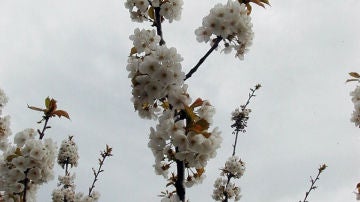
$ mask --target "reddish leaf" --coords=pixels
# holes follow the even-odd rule
[[[190,107],[194,109],[196,107],[202,106],[203,102],[204,102],[201,98],[197,98],[191,105]]]
[[[66,119],[70,119],[69,115],[66,111],[62,110],[55,110],[57,111],[53,111],[52,114],[53,115],[55,115],[59,117],[59,118],[62,117],[62,116],[68,118]]]
[[[211,133],[205,132],[200,133],[206,138],[209,138],[211,135]]]
[[[199,134],[208,129],[210,124],[204,119],[201,119],[198,121],[189,128],[189,130],[190,130],[196,133],[200,133]]]

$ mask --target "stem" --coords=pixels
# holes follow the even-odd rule
[[[49,116],[44,116],[45,122],[42,130],[41,133],[39,129],[38,132],[40,136],[39,138],[40,140],[44,137],[45,133],[45,130],[49,128],[47,125],[50,118]]]
[[[159,35],[161,39],[160,40],[159,44],[160,46],[165,44],[165,42],[163,38],[162,29],[161,22],[160,7],[156,7],[154,8],[155,16],[155,23],[154,23],[157,29],[157,35]]]
[[[28,186],[27,186],[29,181],[30,181],[27,177],[27,175],[30,169],[28,169],[23,173],[25,174],[24,185],[24,191],[23,198],[23,202],[26,202],[27,190]]]
[[[184,173],[185,169],[184,168],[185,166],[183,161],[177,160],[176,159],[177,171],[177,178],[175,184],[176,192],[179,197],[180,201],[186,202],[185,201],[185,194],[184,179]]]
[[[315,179],[315,180],[310,176],[311,181],[311,185],[309,189],[306,193],[304,198],[303,201],[299,201],[302,202],[307,202],[306,200],[312,190],[314,190],[318,187],[314,186],[317,180],[319,180],[319,177],[322,172],[323,171],[325,170],[327,166],[324,163],[323,166],[322,164],[318,170],[318,173]]]
[[[98,182],[98,177],[100,173],[104,171],[104,170],[101,169],[103,165],[106,158],[112,156],[111,151],[113,150],[107,145],[106,144],[106,149],[103,151],[101,151],[101,160],[99,157],[99,167],[97,171],[95,173],[95,169],[93,168],[94,179],[92,183],[91,187],[89,187],[89,189],[88,196],[91,197],[91,193],[95,187],[95,184],[97,180]]]
[[[223,37],[219,36],[214,40],[214,44],[212,46],[207,52],[198,62],[189,72],[190,73],[187,73],[185,78],[184,81],[191,77],[193,73],[195,73],[200,66],[213,51],[217,48],[219,43],[222,39],[222,38]]]
[[[232,156],[235,156],[236,149],[238,136],[239,131],[236,131],[235,138],[233,146],[233,151]]]

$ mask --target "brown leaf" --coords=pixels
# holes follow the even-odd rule
[[[206,130],[208,129],[210,124],[204,119],[201,119],[199,120],[188,129],[196,133],[201,133]]]
[[[57,101],[55,99],[51,98],[49,102],[49,105],[47,107],[48,113],[50,113],[54,112],[57,108],[57,104],[56,103]]]
[[[261,0],[261,2],[266,3],[264,4],[270,5],[269,1],[267,0]]]
[[[360,78],[360,74],[359,74],[356,72],[350,72],[349,75],[355,78]]]
[[[130,56],[131,56],[137,53],[137,49],[134,47],[132,47],[130,51]]]
[[[265,6],[262,2],[261,0],[251,0],[251,2],[252,2],[264,8],[265,8]]]
[[[28,105],[28,108],[32,109],[32,110],[45,112],[46,110],[47,109],[42,109],[37,107],[31,106]]]
[[[197,173],[199,177],[205,172],[205,170],[202,166],[202,168],[196,169]]]
[[[185,113],[186,113],[186,117],[190,122],[191,123],[195,121],[198,117],[194,112],[193,109],[188,106],[184,105]]]
[[[53,111],[51,115],[54,116],[55,115],[59,117],[60,119],[62,116],[68,118],[66,119],[70,119],[69,115],[66,111],[62,110],[55,110],[57,111]]]

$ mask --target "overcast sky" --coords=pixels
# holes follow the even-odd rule
[[[244,176],[236,182],[242,189],[242,201],[295,202],[301,200],[309,186],[309,177],[315,175],[320,164],[326,163],[328,167],[322,175],[318,184],[319,188],[310,195],[310,201],[323,202],[355,201],[354,188],[360,180],[360,130],[349,121],[353,108],[349,92],[355,88],[355,83],[344,84],[350,71],[360,71],[360,0],[329,1],[271,0],[272,6],[265,9],[254,7],[252,17],[255,39],[244,61],[216,52],[211,55],[195,75],[188,81],[190,94],[194,100],[198,97],[209,100],[217,109],[213,124],[221,129],[224,141],[216,159],[211,160],[207,167],[205,182],[188,190],[187,195],[191,201],[210,201],[213,183],[219,174],[219,169],[231,154],[233,137],[231,133],[230,113],[247,99],[249,88],[260,82],[263,86],[249,106],[252,110],[246,135],[240,135],[237,152],[247,166]],[[102,195],[100,201],[159,201],[158,194],[165,189],[166,181],[160,176],[156,176],[152,167],[154,161],[152,153],[147,147],[149,128],[157,122],[141,120],[135,113],[131,101],[131,84],[125,69],[131,42],[128,38],[135,27],[150,28],[148,23],[139,24],[131,21],[123,1],[77,0],[54,1],[50,0],[0,0],[0,86],[7,94],[10,100],[3,114],[10,114],[13,133],[29,127],[40,128],[36,123],[41,118],[41,114],[27,109],[26,104],[41,106],[45,97],[50,96],[58,100],[59,108],[68,110],[72,121],[54,118],[50,123],[53,128],[49,130],[47,136],[55,139],[59,143],[69,135],[74,135],[79,147],[80,158],[79,167],[72,170],[77,173],[77,190],[86,192],[92,178],[91,167],[96,166],[99,151],[108,143],[114,148],[114,156],[105,163],[105,171],[96,187]],[[185,2],[181,21],[163,24],[164,37],[169,47],[175,47],[184,58],[183,67],[186,73],[208,49],[210,45],[197,43],[194,30],[201,25],[202,19],[216,3],[227,1],[198,0]],[[55,180],[39,190],[38,201],[50,201],[52,189],[57,185]],[[57,168],[57,175],[62,171]]]

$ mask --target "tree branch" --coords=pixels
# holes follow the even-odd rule
[[[154,8],[155,16],[155,21],[154,23],[157,29],[157,35],[159,35],[161,39],[160,40],[159,44],[160,46],[165,44],[165,42],[163,38],[162,29],[161,22],[160,7],[156,7]]]
[[[195,73],[200,66],[213,51],[217,48],[219,43],[222,39],[222,38],[223,37],[219,36],[214,40],[214,44],[212,46],[207,52],[198,62],[189,72],[190,73],[187,73],[185,78],[184,81],[191,77],[193,73]]]
[[[177,171],[177,178],[175,184],[176,192],[180,200],[181,201],[185,202],[185,191],[184,182],[185,166],[183,161],[177,160],[176,159]]]

